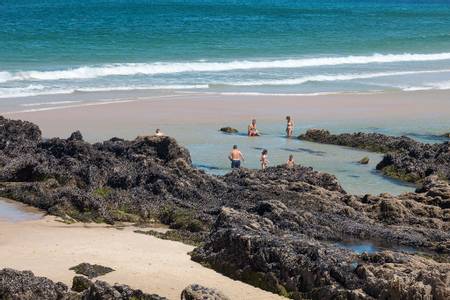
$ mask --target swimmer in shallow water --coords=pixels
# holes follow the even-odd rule
[[[291,117],[289,116],[287,116],[286,119],[287,123],[286,132],[288,138],[289,138],[293,135],[294,125],[294,124]]]
[[[232,150],[230,153],[229,157],[228,157],[231,162],[231,169],[240,168],[241,164],[242,163],[240,162],[245,160],[243,155],[236,145],[234,145]]]
[[[250,125],[248,127],[248,136],[252,137],[257,136],[259,136],[260,135],[257,129],[256,124],[256,119],[252,119],[252,121]]]

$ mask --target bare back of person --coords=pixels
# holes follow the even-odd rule
[[[242,155],[240,151],[241,150],[235,149],[233,149],[230,154],[231,161],[232,160],[241,160]]]

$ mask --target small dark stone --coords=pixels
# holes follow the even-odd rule
[[[72,287],[71,289],[76,292],[82,292],[90,288],[93,284],[89,279],[83,276],[75,276],[73,279],[72,283]]]
[[[223,127],[222,129],[221,127],[219,131],[230,134],[234,134],[240,132],[236,129],[231,127]]]
[[[196,284],[191,284],[182,291],[181,296],[181,300],[229,300],[229,298],[227,297],[221,292],[215,289],[203,287],[203,286]]]
[[[367,157],[363,157],[360,161],[359,159],[358,163],[363,164],[368,164],[369,162],[369,157],[365,156]]]
[[[68,139],[70,141],[83,141],[83,137],[80,131],[76,131],[72,133]]]

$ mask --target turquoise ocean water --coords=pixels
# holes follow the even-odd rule
[[[396,0],[320,1],[315,0],[293,1],[243,0],[239,1],[187,0],[183,1],[117,0],[102,1],[98,0],[1,0],[0,6],[0,97],[12,103],[16,97],[50,94],[63,94],[94,91],[148,89],[185,90],[197,92],[299,94],[393,90],[450,89],[450,1],[400,1]]]

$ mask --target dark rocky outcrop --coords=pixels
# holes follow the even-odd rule
[[[229,298],[227,297],[221,292],[215,289],[204,287],[200,285],[196,284],[191,284],[182,291],[181,296],[181,300],[229,300]]]
[[[158,218],[161,208],[168,206],[176,206],[191,210],[211,201],[214,190],[223,190],[223,182],[192,167],[190,156],[187,150],[177,144],[175,140],[169,137],[152,137],[127,141],[116,138],[101,143],[91,144],[83,141],[80,133],[73,133],[69,139],[54,138],[43,140],[39,128],[27,122],[15,121],[0,118],[0,126],[6,129],[0,134],[0,195],[32,205],[68,219],[105,222],[124,221],[138,222]]]
[[[96,277],[101,276],[114,271],[114,269],[107,267],[95,264],[94,265],[87,263],[82,263],[78,265],[70,268],[70,270],[72,270],[77,274],[78,274],[84,275],[91,279]]]
[[[192,233],[199,247],[192,253],[194,259],[234,278],[240,279],[262,288],[295,298],[331,299],[342,298],[367,299],[375,298],[408,299],[414,294],[441,300],[448,296],[449,271],[450,237],[450,185],[436,176],[422,177],[422,186],[415,192],[394,196],[387,194],[358,196],[346,194],[334,176],[300,166],[289,168],[282,166],[268,168],[264,171],[243,169],[235,170],[224,176],[211,176],[192,167],[189,153],[169,137],[154,137],[127,141],[116,138],[92,145],[83,141],[81,134],[75,133],[68,139],[42,139],[38,128],[28,123],[0,119],[0,123],[9,128],[10,134],[0,135],[0,145],[9,145],[0,149],[0,195],[45,209],[50,213],[77,220],[114,222],[123,221],[148,222],[155,218],[181,233],[178,240],[187,240]],[[348,240],[378,242],[387,251],[362,255],[335,245]],[[412,156],[411,149],[422,149],[406,140],[395,141],[383,136],[386,148],[412,145],[408,156]],[[402,253],[405,246],[418,253]],[[424,160],[424,164],[433,162]]]
[[[422,188],[414,193],[406,193],[399,196],[384,194],[377,196],[355,196],[298,181],[295,190],[290,189],[288,184],[281,185],[275,179],[272,186],[268,179],[257,184],[249,197],[254,206],[222,209],[205,243],[193,252],[193,259],[229,276],[273,292],[297,299],[305,298],[320,299],[369,299],[373,298],[392,299],[408,299],[416,295],[423,295],[435,299],[445,299],[449,296],[450,264],[450,216],[447,208],[450,188],[447,182],[439,181],[437,177],[429,177]],[[375,241],[382,244],[386,251],[372,254],[358,254],[335,244],[349,239],[355,241]],[[403,253],[402,246],[418,252],[414,254]],[[263,194],[270,195],[274,200],[264,200]],[[270,189],[278,191],[278,196],[274,193],[266,193]]]
[[[448,132],[440,135],[441,137],[450,138],[450,132]]]
[[[405,136],[397,137],[384,135],[377,133],[347,133],[335,135],[326,130],[320,129],[310,129],[306,133],[299,136],[300,139],[314,142],[351,147],[371,151],[385,153],[383,160],[375,167],[386,175],[410,182],[420,182],[426,177],[432,175],[436,175],[445,180],[450,180],[450,143],[446,142],[439,144],[426,144],[418,142]]]
[[[9,300],[35,300],[33,299],[51,300],[64,299],[68,293],[68,287],[64,284],[60,282],[56,283],[44,277],[36,277],[31,271],[25,271],[21,272],[10,269],[2,269],[0,272],[0,299]]]
[[[223,127],[218,130],[224,133],[231,134],[235,134],[239,132],[237,129],[230,127]]]
[[[138,289],[133,289],[126,285],[121,285],[117,284],[111,285],[103,281],[96,281],[87,289],[81,293],[81,300],[168,300],[167,298],[154,294],[147,294]]]
[[[0,148],[0,195],[43,209],[66,220],[91,221],[112,223],[116,221],[135,222],[148,222],[152,220],[159,220],[173,228],[197,231],[212,223],[211,211],[230,201],[240,204],[250,180],[254,181],[253,189],[258,186],[260,181],[276,179],[280,183],[287,182],[293,190],[298,181],[304,181],[335,190],[342,190],[334,176],[300,167],[289,171],[282,167],[269,169],[264,175],[254,171],[241,170],[224,179],[208,175],[192,166],[190,155],[186,149],[178,145],[175,140],[169,137],[156,137],[140,138],[130,141],[114,138],[102,143],[91,144],[83,141],[81,133],[75,132],[67,139],[54,138],[43,140],[37,126],[27,122],[13,121],[0,117],[0,125],[9,129],[0,136],[0,145],[9,145]],[[239,191],[239,195],[230,196],[230,191]]]
[[[450,279],[450,263],[443,264],[415,255],[397,252],[387,251],[374,254],[358,254],[326,242],[319,241],[287,227],[283,217],[290,212],[280,202],[263,204],[270,209],[255,208],[256,213],[238,211],[230,208],[223,208],[205,245],[194,250],[193,259],[209,266],[227,275],[273,292],[296,299],[410,299],[420,295],[428,299],[446,299],[450,294],[448,283]]]
[[[55,283],[48,278],[35,276],[31,271],[18,271],[11,269],[4,269],[0,271],[0,299],[7,300],[106,300],[167,300],[167,298],[152,294],[146,294],[139,290],[135,290],[126,285],[120,285],[116,284],[112,286],[105,282],[101,281],[93,282],[86,278],[81,276],[74,277],[72,291],[64,284],[59,282]]]

